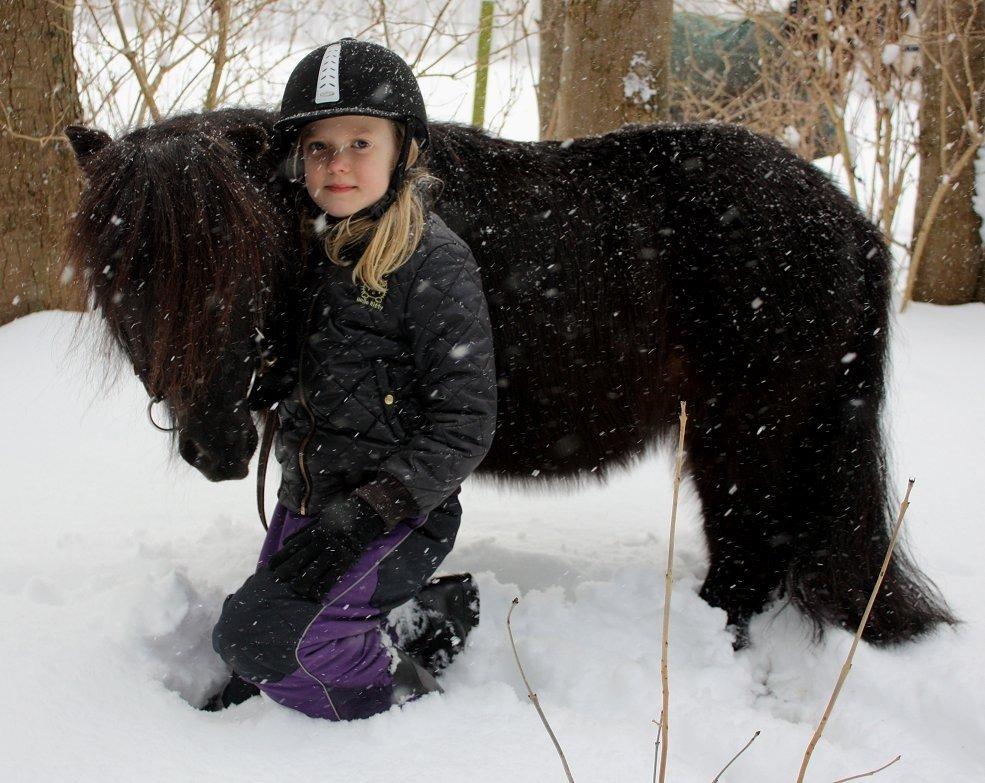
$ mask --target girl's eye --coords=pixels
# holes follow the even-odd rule
[[[368,140],[358,139],[352,142],[353,148],[358,150],[367,149],[372,145]]]

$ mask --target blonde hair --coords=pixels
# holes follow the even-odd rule
[[[423,189],[441,182],[422,166],[414,166],[419,156],[417,140],[412,140],[408,153],[405,176],[396,198],[377,221],[367,216],[355,218],[351,215],[338,221],[321,236],[325,253],[332,262],[340,266],[348,266],[351,262],[343,259],[343,253],[348,248],[366,244],[353,270],[352,279],[380,294],[386,290],[385,277],[403,265],[411,256],[421,240],[427,213],[422,198]],[[393,123],[398,150],[403,140],[404,127]],[[299,145],[297,155],[301,154]]]

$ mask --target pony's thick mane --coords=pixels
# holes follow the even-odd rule
[[[195,388],[208,383],[229,340],[230,329],[255,330],[276,284],[275,270],[284,264],[275,255],[278,242],[258,243],[255,237],[270,235],[271,229],[287,230],[271,199],[257,194],[263,183],[245,175],[239,164],[240,153],[226,135],[226,130],[243,126],[248,110],[232,110],[206,116],[184,115],[132,133],[102,149],[87,169],[89,184],[71,221],[66,261],[81,271],[90,304],[101,311],[115,343],[128,357],[151,393],[186,402]],[[250,301],[250,323],[233,324],[231,319],[233,301]]]

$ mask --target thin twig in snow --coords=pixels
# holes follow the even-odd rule
[[[721,778],[727,770],[751,745],[756,740],[762,731],[757,730],[748,742],[743,747],[739,752],[735,754],[732,758],[722,769],[713,780],[712,783],[719,783]]]
[[[854,656],[888,567],[899,536],[905,514],[909,504],[909,498],[915,479],[911,478],[908,482],[907,490],[901,503],[898,515],[882,566],[857,629],[845,662],[820,722],[813,735],[803,758],[797,783],[803,783],[808,765],[814,750],[823,732],[838,697],[851,669]]]
[[[885,769],[899,761],[901,759],[901,755],[897,755],[895,758],[886,764],[872,771],[837,780],[833,783],[846,783],[849,781],[871,776]]]
[[[561,761],[569,783],[574,783],[569,766],[559,743],[540,705],[538,697],[533,691],[526,677],[519,658],[511,627],[511,616],[513,611],[518,604],[519,598],[515,597],[509,610],[506,622],[510,641],[516,664],[527,691],[527,696],[534,705],[539,716],[552,741]]]
[[[658,725],[658,732],[655,740],[653,774],[652,779],[653,783],[657,783],[658,761],[658,755],[660,743],[660,728],[662,725],[662,716],[660,722],[654,721],[650,721]]]
[[[684,453],[684,442],[687,418],[686,403],[682,401],[680,406],[679,427],[679,438],[675,471],[671,521],[669,538],[667,568],[665,574],[665,589],[663,615],[661,666],[662,700],[661,727],[662,745],[660,753],[659,783],[665,783],[668,745],[669,711],[669,668],[668,664],[669,642],[670,610],[672,587],[673,565],[677,510]]]

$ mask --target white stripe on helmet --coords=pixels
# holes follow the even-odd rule
[[[341,47],[341,43],[334,43],[326,48],[319,68],[316,85],[315,103],[328,103],[340,101],[339,76],[339,67]]]

